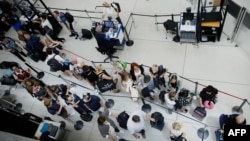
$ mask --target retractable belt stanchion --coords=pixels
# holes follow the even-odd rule
[[[141,96],[141,99],[143,103],[142,108],[141,106],[141,110],[145,112],[146,113],[150,113],[152,108],[151,109],[151,105],[145,103],[144,97],[143,99]]]
[[[243,112],[243,108],[242,110],[243,105],[247,102],[247,99],[244,99],[244,100],[240,106],[234,106],[232,109],[232,110],[234,113],[238,113],[242,114]]]
[[[207,126],[205,123],[205,127],[201,128],[199,128],[197,132],[198,138],[199,136],[202,140],[202,141],[208,137],[209,136],[209,132],[206,128]]]

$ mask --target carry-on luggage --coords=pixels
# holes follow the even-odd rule
[[[80,36],[79,35],[80,39],[92,39],[93,37],[92,32],[90,30],[86,29],[81,29],[81,34],[79,34]]]
[[[118,123],[121,128],[127,129],[127,122],[129,118],[129,115],[125,112],[127,111],[124,111],[122,112],[118,115],[117,120]]]
[[[200,120],[201,120],[206,117],[206,112],[205,107],[203,107],[197,106],[194,110],[192,116]]]
[[[155,122],[151,121],[150,120],[151,127],[155,128],[161,131],[162,131],[163,128],[165,124],[163,115],[159,112],[154,112],[153,114],[152,112],[151,118],[154,118],[155,120]]]
[[[16,85],[17,81],[16,80],[13,76],[2,76],[4,77],[0,78],[1,85],[7,85],[11,86]]]

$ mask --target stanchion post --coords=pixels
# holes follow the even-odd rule
[[[141,110],[145,112],[145,113],[149,113],[151,110],[151,106],[148,104],[146,104],[144,98],[141,97],[141,98],[143,104],[141,108]]]
[[[244,99],[244,100],[241,104],[240,106],[234,106],[232,109],[232,110],[234,113],[238,113],[242,114],[243,112],[242,108],[243,106],[247,101],[247,99]]]
[[[126,27],[122,27],[124,28],[124,32],[126,36],[127,39],[126,44],[127,46],[131,46],[135,43],[134,42],[133,40],[130,40],[129,35],[127,31]],[[122,24],[122,26],[123,26],[123,25]]]
[[[157,30],[158,31],[159,30],[157,18],[157,15],[155,15],[155,22]]]
[[[202,140],[202,141],[208,137],[209,136],[209,132],[206,128],[207,126],[205,123],[205,127],[199,128],[197,132],[198,138],[199,136]]]
[[[197,95],[198,86],[198,82],[195,82],[195,93],[194,91],[195,95]]]
[[[117,17],[117,21],[122,25],[122,29],[125,34],[127,39],[126,44],[127,46],[131,46],[135,43],[134,42],[133,40],[130,40],[129,35],[127,31],[126,27],[128,23],[129,19],[126,24],[126,25],[123,25],[122,21],[121,21],[120,17]],[[131,12],[129,18],[130,19],[131,16],[132,18],[132,14]],[[133,23],[133,18],[132,21]]]

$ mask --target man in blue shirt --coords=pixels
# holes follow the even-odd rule
[[[65,110],[65,105],[63,105],[54,100],[49,100],[51,99],[44,98],[44,104],[47,108],[48,112],[53,115],[58,115],[64,118],[68,118],[69,115],[66,109]]]
[[[83,100],[82,98],[83,102],[83,106],[81,107],[84,107],[84,110],[89,113],[97,111],[102,107],[104,107],[104,101],[99,98],[98,96],[94,95],[90,95],[90,93],[85,94],[87,95],[83,95]]]
[[[16,56],[21,60],[24,62],[25,62],[25,59],[21,56],[27,57],[27,55],[23,52],[21,47],[18,47],[16,43],[14,42],[20,42],[16,39],[14,39],[9,37],[1,36],[0,39],[0,43],[4,45],[5,49],[5,51],[9,51],[10,52]]]
[[[72,23],[74,21],[71,21],[68,19],[67,18],[63,12],[55,11],[54,12],[55,19],[56,18],[60,17],[59,18],[61,23],[63,23],[71,33],[69,36],[71,37],[75,36],[77,39],[79,35],[78,34],[74,29]]]
[[[26,43],[26,47],[33,53],[38,55],[40,60],[45,61],[45,60],[47,56],[45,48],[46,48],[46,43],[38,37],[34,35],[30,35],[30,34],[26,32],[25,31],[24,36]]]

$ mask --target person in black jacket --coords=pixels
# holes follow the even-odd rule
[[[166,87],[165,76],[164,78],[165,72],[166,74],[168,70],[161,65],[159,66],[155,64],[149,69],[149,70],[151,74],[152,79],[153,77],[154,86],[158,88],[160,91],[160,85],[164,85],[162,86]]]
[[[214,107],[218,92],[218,90],[211,85],[210,85],[205,88],[203,88],[199,95],[200,95],[200,100],[199,98],[200,106],[203,107],[210,109],[214,109],[212,108]]]
[[[220,128],[221,129],[217,130],[217,134],[219,134],[217,136],[221,139],[219,140],[223,139],[223,137],[225,125],[231,126],[234,127],[232,126],[242,125],[246,125],[246,121],[247,123],[246,119],[243,114],[233,114],[229,115],[225,114],[221,114],[220,118],[219,119],[220,124]]]

